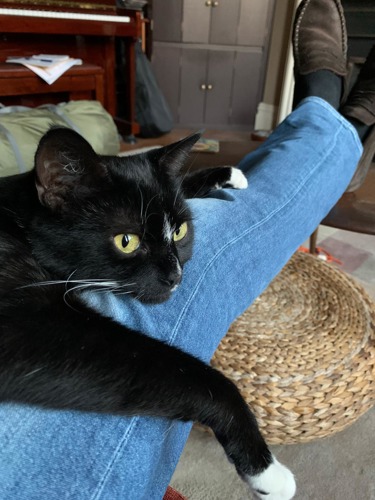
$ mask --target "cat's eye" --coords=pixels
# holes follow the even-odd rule
[[[186,236],[188,228],[188,226],[186,222],[183,222],[179,227],[174,233],[173,235],[173,239],[176,243],[177,242],[181,240]]]
[[[140,244],[140,240],[138,236],[134,234],[119,234],[114,237],[114,242],[117,248],[122,252],[126,254],[130,254],[137,250],[139,248]]]

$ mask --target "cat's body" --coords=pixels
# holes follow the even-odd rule
[[[274,459],[259,433],[255,419],[233,384],[218,372],[188,354],[120,325],[90,309],[80,297],[80,290],[95,289],[130,294],[141,301],[155,303],[167,300],[180,284],[184,264],[192,255],[193,230],[192,217],[184,198],[205,194],[217,186],[246,187],[246,179],[235,169],[227,167],[180,177],[181,163],[198,135],[157,151],[129,158],[98,157],[81,137],[67,129],[53,129],[41,140],[36,157],[36,167],[32,172],[0,180],[0,401],[15,401],[49,408],[81,410],[122,415],[151,415],[186,420],[196,420],[211,427],[240,474],[259,495],[270,500],[291,498],[295,492],[292,474]]]

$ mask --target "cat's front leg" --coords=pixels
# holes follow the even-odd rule
[[[235,167],[228,166],[209,168],[196,171],[185,176],[182,181],[182,186],[184,194],[186,198],[196,198],[203,197],[214,190],[222,188],[246,189],[248,185],[247,179],[241,170]]]
[[[244,405],[242,413],[247,414],[247,423],[241,423],[241,415],[232,420],[233,425],[233,429],[227,429],[228,434],[224,438],[221,434],[214,431],[218,440],[223,446],[230,461],[234,463],[238,473],[243,480],[247,483],[256,497],[261,500],[289,500],[294,497],[296,490],[296,485],[294,477],[291,471],[286,467],[280,463],[267,447],[263,448],[264,441],[259,431],[255,418],[243,400],[242,401]],[[235,435],[226,442],[232,431]],[[241,450],[240,442],[242,442],[244,449]],[[244,457],[247,462],[243,463],[241,461]],[[249,469],[249,462],[253,465]],[[233,450],[233,446],[238,447]]]
[[[249,485],[257,497],[261,500],[287,500],[292,499],[296,491],[296,485],[294,477],[290,470],[279,462],[273,455],[272,458],[272,463],[261,473],[255,476],[249,475],[243,478]]]
[[[255,418],[233,383],[216,370],[190,355],[154,339],[130,330],[85,308],[79,303],[74,304],[74,309],[66,307],[62,300],[52,304],[50,292],[46,299],[46,308],[40,300],[38,306],[27,310],[27,314],[20,315],[17,310],[8,310],[0,327],[0,401],[13,401],[41,406],[46,408],[69,409],[121,415],[139,415],[158,416],[186,421],[197,421],[211,428],[240,475],[260,498],[270,500],[290,500],[295,490],[293,475],[272,456],[258,428]]]

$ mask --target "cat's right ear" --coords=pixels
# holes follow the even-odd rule
[[[157,162],[162,168],[167,170],[171,173],[178,175],[183,167],[194,145],[201,137],[203,131],[199,131],[177,142],[170,144],[151,153],[155,155]]]
[[[98,189],[106,174],[106,168],[100,163],[100,159],[91,146],[79,133],[67,128],[52,128],[41,138],[35,157],[36,187],[41,204],[55,210],[63,209],[70,199],[84,197]]]

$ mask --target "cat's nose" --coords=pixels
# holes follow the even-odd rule
[[[160,278],[160,281],[164,284],[165,284],[171,288],[176,287],[181,281],[182,274],[181,271],[177,270],[170,273],[162,278]]]

